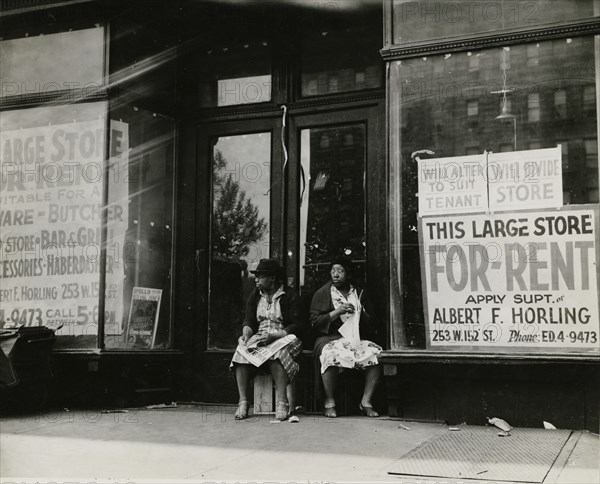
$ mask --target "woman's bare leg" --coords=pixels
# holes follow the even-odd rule
[[[329,407],[335,406],[335,391],[337,384],[339,369],[333,366],[329,366],[326,370],[322,375],[322,378],[325,395],[324,406]]]
[[[361,402],[362,407],[372,407],[371,401],[378,383],[380,379],[381,375],[381,365],[378,364],[373,366],[367,367],[364,372],[365,380],[364,390]]]

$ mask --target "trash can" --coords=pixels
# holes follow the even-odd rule
[[[0,384],[1,396],[3,405],[13,403],[19,406],[19,409],[40,410],[47,403],[52,377],[50,362],[51,351],[56,338],[54,330],[44,326],[28,327],[23,327],[15,329],[0,329]]]

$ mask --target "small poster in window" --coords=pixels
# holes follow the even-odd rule
[[[155,341],[162,291],[161,289],[134,287],[133,290],[129,317],[127,325],[126,340],[128,346],[132,345],[136,347],[153,348]]]

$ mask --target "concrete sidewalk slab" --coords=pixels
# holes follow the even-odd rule
[[[233,419],[233,406],[179,406],[178,408],[153,410],[131,409],[126,413],[103,413],[93,410],[53,411],[35,415],[3,417],[0,426],[0,476],[4,482],[17,482],[24,479],[60,482],[87,479],[135,482],[151,480],[162,482],[182,481],[191,482],[337,482],[449,483],[466,481],[388,475],[388,471],[397,459],[425,441],[448,431],[444,424],[404,422],[386,418],[346,417],[327,419],[319,415],[301,415],[299,423],[271,423],[271,416],[261,416],[238,422]],[[575,431],[577,438],[565,452],[563,459],[549,475],[553,480],[543,482],[598,484],[599,436]]]

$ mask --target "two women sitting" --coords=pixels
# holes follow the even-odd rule
[[[304,326],[299,297],[290,289],[283,286],[281,267],[275,259],[262,259],[254,273],[256,277],[256,289],[249,295],[242,333],[230,365],[235,372],[240,400],[234,417],[239,420],[247,418],[249,409],[248,388],[250,380],[257,372],[270,372],[275,383],[276,397],[276,419],[285,420],[290,415],[286,388],[298,371],[298,359],[302,349],[301,338]],[[370,301],[365,291],[351,284],[350,279],[352,265],[348,259],[342,258],[334,261],[330,268],[331,281],[324,285],[314,294],[310,309],[310,323],[316,338],[313,353],[315,368],[318,372],[317,385],[317,397],[324,391],[324,415],[333,418],[337,417],[336,405],[334,396],[339,372],[345,369],[359,369],[365,371],[365,386],[359,409],[370,418],[379,416],[372,406],[371,400],[381,374],[378,358],[382,348],[369,340],[361,339],[361,334],[374,333],[375,325]]]

